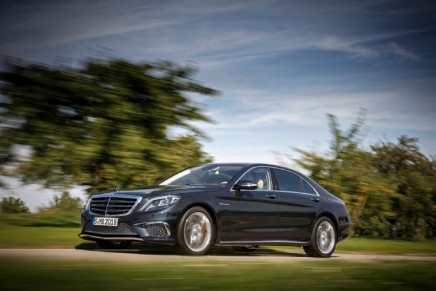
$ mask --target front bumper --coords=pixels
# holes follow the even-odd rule
[[[169,245],[173,245],[176,243],[175,234],[176,218],[168,212],[145,213],[133,213],[127,216],[118,217],[118,226],[97,226],[92,224],[93,215],[86,211],[84,211],[81,216],[82,230],[79,235],[82,239],[95,241],[99,240],[120,241],[137,241]]]

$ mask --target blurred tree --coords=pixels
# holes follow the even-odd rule
[[[52,211],[72,212],[76,213],[82,209],[83,207],[83,203],[80,198],[75,198],[71,197],[69,193],[67,191],[63,191],[61,195],[57,196],[54,196],[53,201],[51,201],[48,207],[43,207],[39,208],[39,212],[54,212]]]
[[[418,139],[403,136],[398,139],[398,143],[384,142],[371,146],[371,150],[364,149],[360,140],[364,123],[364,117],[362,113],[348,131],[342,131],[339,127],[336,117],[332,115],[327,116],[332,137],[330,149],[326,155],[297,149],[301,156],[296,162],[310,173],[312,177],[329,191],[351,204],[357,196],[366,197],[366,205],[359,220],[352,223],[357,224],[355,230],[357,234],[375,236],[413,239],[435,237],[436,231],[436,162],[434,157],[430,158],[421,153],[417,144]]]
[[[405,136],[401,136],[396,144],[389,142],[382,142],[371,147],[374,153],[373,162],[378,173],[384,177],[390,180],[396,191],[396,195],[392,198],[392,204],[394,215],[390,220],[395,236],[406,238],[413,238],[434,237],[436,234],[436,163],[433,157],[431,160],[421,153],[417,144],[418,139]]]
[[[42,182],[47,187],[58,186],[65,187],[80,183],[89,185],[88,193],[118,187],[136,187],[150,184],[176,170],[212,160],[202,149],[198,139],[204,135],[192,125],[192,121],[211,121],[187,95],[193,93],[212,95],[218,93],[193,81],[191,77],[196,71],[190,67],[178,66],[169,62],[149,63],[134,63],[124,60],[117,59],[105,62],[92,60],[85,62],[81,68],[52,68],[36,64],[7,62],[5,71],[0,72],[0,91],[3,96],[0,100],[0,163],[10,167],[3,167],[5,174],[19,176],[23,182]],[[170,137],[168,132],[177,127],[185,128],[186,135]],[[27,145],[30,149],[23,154],[12,150],[15,145]]]
[[[18,198],[10,197],[5,197],[7,198],[2,198],[2,200],[0,203],[0,212],[3,213],[28,213],[30,212],[28,208],[22,200]]]
[[[330,131],[332,135],[331,143],[329,152],[325,155],[298,149],[297,150],[302,156],[296,161],[300,166],[309,171],[309,175],[329,191],[343,199],[353,212],[353,203],[361,197],[365,197],[366,203],[360,218],[358,221],[353,221],[355,228],[355,233],[362,235],[366,235],[390,237],[389,220],[393,215],[391,204],[391,199],[395,194],[394,189],[389,180],[379,175],[372,164],[372,153],[364,149],[361,143],[363,132],[365,117],[365,111],[361,111],[359,116],[347,131],[342,131],[339,127],[336,116],[331,115],[327,115]]]

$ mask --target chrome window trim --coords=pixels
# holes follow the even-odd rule
[[[315,194],[307,192],[303,192],[305,193],[314,195],[318,195],[318,192],[317,191],[307,180],[300,176],[300,178],[310,186],[315,193]],[[305,187],[304,182],[303,185],[303,189],[306,190]]]
[[[321,195],[315,194],[302,192],[294,191],[278,190],[272,190],[272,191],[280,193],[290,193],[297,194],[308,195],[315,196],[319,196]]]
[[[91,209],[92,198],[104,198],[109,197],[109,202],[111,198],[128,198],[132,199],[132,198],[136,199],[136,201],[129,211],[127,213],[116,215],[106,215],[106,210],[104,217],[113,217],[126,216],[132,213],[142,200],[142,196],[136,195],[131,195],[115,193],[107,193],[103,194],[99,194],[93,195],[90,199],[89,207],[88,209],[90,214],[97,216],[101,215],[102,214],[97,214],[92,212]]]

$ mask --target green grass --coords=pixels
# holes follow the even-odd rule
[[[373,254],[405,255],[427,255],[436,256],[436,240],[404,241],[406,240],[394,240],[370,238],[353,238],[339,243],[336,248],[335,253],[350,253]],[[279,246],[269,246],[267,247],[273,250],[295,252],[295,247]]]
[[[378,290],[432,290],[436,283],[436,265],[431,262],[380,262],[372,263],[346,262],[327,260],[315,260],[311,262],[297,262],[263,263],[261,259],[249,262],[219,261],[200,259],[194,262],[190,260],[186,262],[162,262],[150,261],[126,263],[114,262],[102,262],[89,260],[80,262],[73,261],[33,260],[20,260],[8,258],[0,258],[2,262],[0,266],[0,276],[1,288],[8,290],[133,290],[137,288],[141,290],[325,290],[348,290],[352,289],[363,290],[369,289]]]
[[[19,226],[9,225],[0,223],[0,248],[72,248],[84,241],[77,236],[80,231],[80,227],[55,227],[51,226],[41,227]]]
[[[80,217],[76,214],[59,215],[55,213],[44,213],[40,214],[0,214],[0,248],[17,247],[42,248],[64,247],[71,248],[83,241],[77,235],[80,231]]]
[[[416,241],[394,240],[381,239],[367,238],[352,238],[338,244],[336,250],[339,252],[381,253],[392,254],[431,254],[436,255],[436,240],[422,240]]]
[[[32,213],[10,214],[4,214],[0,213],[0,225],[26,226],[43,227],[80,227],[80,213],[74,212],[65,212],[59,213],[59,211],[46,211],[42,213]]]

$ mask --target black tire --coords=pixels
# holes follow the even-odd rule
[[[95,242],[102,248],[107,249],[124,249],[129,247],[131,243],[131,241],[111,241],[99,240]]]
[[[259,246],[260,245],[249,245],[245,246],[236,246],[232,247],[234,251],[241,252],[250,253],[255,251],[258,250]]]
[[[208,211],[201,207],[193,207],[186,211],[180,220],[177,229],[177,242],[183,253],[191,255],[203,255],[207,253],[214,242],[215,238],[215,227],[212,219]]]
[[[335,225],[333,223],[328,217],[320,217],[316,222],[312,230],[311,241],[311,245],[303,247],[305,252],[308,256],[315,257],[322,257],[326,258],[331,256],[335,249],[337,241],[337,237]]]

